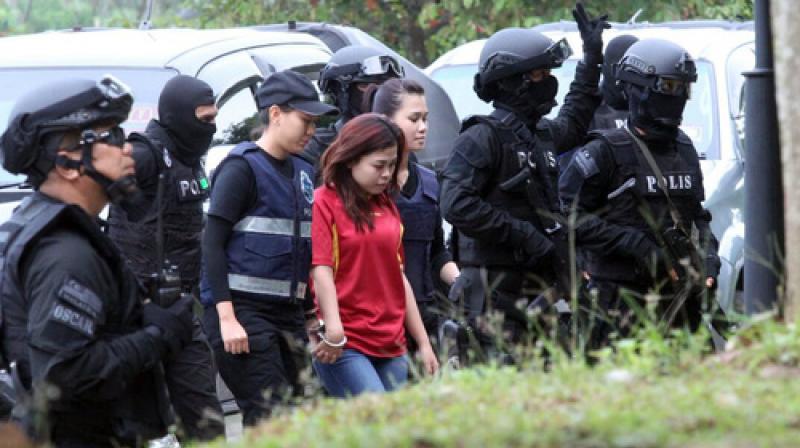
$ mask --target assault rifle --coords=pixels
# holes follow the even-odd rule
[[[515,190],[524,183],[525,190],[529,203],[534,209],[538,221],[545,234],[555,246],[554,258],[551,271],[552,278],[546,279],[554,282],[556,297],[548,297],[548,302],[553,303],[560,298],[568,298],[571,294],[571,287],[570,276],[572,271],[567,236],[560,222],[546,215],[550,210],[537,185],[532,179],[534,175],[530,167],[525,167],[514,176],[500,184],[499,188],[503,191],[510,191]]]

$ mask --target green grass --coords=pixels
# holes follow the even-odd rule
[[[483,367],[450,372],[391,394],[364,396],[349,400],[321,399],[273,419],[247,433],[239,446],[258,447],[429,447],[440,446],[467,447],[491,446],[582,447],[757,447],[800,446],[800,332],[796,327],[779,325],[767,320],[741,332],[724,355],[710,355],[700,337],[679,336],[666,340],[653,333],[620,343],[616,352],[605,351],[599,364],[591,368],[581,361],[555,358],[545,373],[541,359],[533,358],[526,365],[516,368]]]

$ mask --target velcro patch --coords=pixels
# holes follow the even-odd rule
[[[91,338],[94,338],[95,326],[95,322],[90,318],[84,314],[75,310],[70,307],[60,303],[57,303],[53,309],[50,316],[50,320],[67,326]]]
[[[103,305],[101,300],[93,291],[71,278],[63,284],[57,295],[65,302],[71,305],[90,316],[93,320],[97,320],[101,316],[103,309]]]
[[[599,173],[599,169],[594,159],[588,151],[584,149],[576,151],[574,155],[574,160],[577,166],[584,178],[588,178],[594,175]]]

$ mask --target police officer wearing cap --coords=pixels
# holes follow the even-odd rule
[[[238,144],[216,169],[212,179],[211,200],[203,243],[204,266],[200,298],[206,307],[203,323],[216,357],[220,373],[236,399],[246,425],[254,425],[260,418],[268,416],[272,408],[300,389],[298,374],[305,364],[305,316],[313,317],[314,313],[307,286],[311,259],[310,229],[314,172],[313,167],[298,156],[314,133],[316,120],[321,116],[337,114],[336,108],[320,102],[314,85],[301,74],[288,70],[268,76],[255,94],[261,120],[266,127],[258,141]]]
[[[607,25],[605,17],[590,19],[579,3],[575,14],[584,44],[584,60],[578,64],[574,80],[557,117],[551,120],[544,117],[554,105],[558,85],[550,70],[559,66],[572,53],[566,41],[555,42],[538,32],[528,29],[510,28],[499,31],[488,39],[481,53],[474,88],[480,98],[493,104],[495,110],[488,116],[473,116],[465,122],[442,174],[440,203],[444,216],[455,227],[456,257],[463,270],[451,291],[451,298],[458,300],[463,293],[468,320],[475,329],[475,319],[489,307],[505,313],[505,330],[512,340],[519,340],[529,324],[526,314],[517,307],[520,297],[528,300],[553,283],[563,262],[554,242],[561,238],[557,194],[557,155],[581,143],[600,99],[597,88],[602,60],[602,31]],[[492,291],[491,300],[486,300],[483,291]]]
[[[183,292],[194,293],[199,283],[201,256],[201,235],[203,227],[203,203],[207,196],[208,185],[201,159],[207,152],[216,128],[214,121],[217,113],[212,89],[204,81],[185,75],[179,75],[166,82],[158,102],[159,118],[151,120],[143,134],[133,133],[127,138],[133,147],[137,184],[142,194],[112,207],[109,214],[109,236],[120,249],[139,280],[147,285],[154,281],[153,275],[159,273],[164,262],[177,267]],[[225,433],[222,412],[217,395],[213,357],[199,321],[195,319],[193,341],[165,366],[170,397],[180,424],[179,436],[209,441]],[[160,182],[163,188],[161,203],[156,200]],[[157,235],[159,217],[162,222],[162,235]],[[160,236],[163,248],[156,247]],[[156,259],[162,252],[165,260]]]
[[[565,211],[578,210],[576,234],[579,247],[587,252],[586,266],[591,276],[589,302],[585,305],[592,310],[584,324],[590,329],[590,347],[597,347],[607,343],[611,333],[627,334],[637,321],[634,303],[644,309],[644,295],[651,291],[662,296],[656,307],[658,321],[667,325],[686,325],[695,330],[699,324],[704,307],[709,306],[707,293],[714,287],[720,264],[716,251],[718,244],[709,226],[711,215],[701,206],[704,199],[703,178],[696,151],[689,137],[679,129],[685,105],[690,95],[690,87],[697,77],[694,60],[681,46],[668,41],[657,39],[644,39],[632,45],[623,56],[617,68],[616,77],[622,85],[629,107],[626,126],[592,133],[590,142],[578,150],[560,179],[559,190]],[[693,233],[698,236],[685,256],[678,254],[674,242],[690,240]],[[691,294],[677,294],[691,281]]]
[[[327,128],[317,130],[303,152],[302,157],[311,163],[316,167],[322,154],[336,137],[342,126],[352,118],[368,111],[364,109],[364,94],[370,85],[379,84],[391,78],[403,78],[404,70],[398,61],[392,56],[370,47],[359,45],[351,45],[337,50],[320,73],[319,86],[323,94],[328,95],[341,112],[339,120]]]
[[[3,224],[2,260],[3,358],[14,363],[19,380],[19,405],[28,409],[24,421],[31,435],[59,446],[138,446],[145,440],[163,435],[171,421],[160,362],[178,352],[192,337],[191,299],[181,299],[165,309],[141,297],[138,283],[114,245],[99,229],[96,216],[108,203],[123,200],[136,191],[134,163],[120,123],[126,120],[133,100],[126,86],[109,76],[97,81],[78,79],[57,82],[31,92],[20,99],[10,114],[11,120],[0,141],[4,166],[9,172],[25,174],[36,191],[22,202],[9,221]]]

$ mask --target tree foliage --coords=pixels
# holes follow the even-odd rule
[[[571,13],[575,0],[262,0],[155,0],[153,23],[157,26],[188,26],[206,28],[241,26],[284,22],[289,20],[304,21],[320,21],[355,26],[374,36],[421,66],[425,66],[442,53],[459,44],[491,35],[496,30],[511,26],[528,26],[560,20],[572,20]],[[7,4],[10,8],[0,8],[0,33],[28,32],[77,26],[136,26],[141,16],[146,0],[0,0],[0,5]],[[753,15],[753,0],[584,0],[588,8],[593,13],[608,12],[611,20],[626,22],[641,8],[637,21],[683,20],[700,18],[717,19],[751,19]]]

